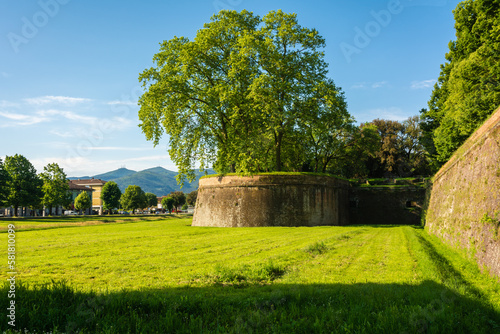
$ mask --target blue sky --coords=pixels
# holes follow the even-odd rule
[[[56,161],[69,176],[93,175],[123,167],[138,170],[159,166],[176,171],[168,156],[166,138],[155,148],[146,140],[139,127],[137,99],[142,92],[137,79],[140,72],[152,65],[152,57],[159,49],[159,43],[177,36],[192,38],[209,18],[221,9],[248,10],[263,17],[271,9],[297,13],[300,25],[317,29],[326,40],[325,52],[331,78],[344,90],[350,112],[358,122],[367,122],[377,118],[403,120],[413,115],[426,106],[450,41],[455,39],[453,12],[459,0],[341,0],[277,1],[270,0],[104,1],[51,0],[29,1],[0,0],[0,158],[18,153],[28,158],[40,173],[46,164]]]

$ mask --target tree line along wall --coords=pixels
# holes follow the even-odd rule
[[[197,203],[192,225],[197,226],[240,227],[275,226],[305,226],[344,225],[348,224],[348,200],[349,182],[331,177],[325,176],[301,175],[255,175],[250,177],[232,176],[201,178],[199,186]]]
[[[500,151],[500,107],[464,144],[438,172],[434,177],[430,198],[425,218],[425,227],[428,232],[437,236],[450,245],[467,251],[470,256],[475,258],[480,267],[488,269],[491,274],[500,277]]]

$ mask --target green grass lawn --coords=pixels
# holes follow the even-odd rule
[[[67,227],[69,221],[33,221],[29,228],[16,233],[17,259],[16,319],[18,331],[65,333],[330,333],[500,333],[500,285],[498,281],[479,271],[474,263],[451,250],[419,228],[407,226],[365,226],[297,228],[225,228],[191,227],[191,218],[176,216],[153,221],[143,220],[115,223],[111,221],[88,224],[81,221]],[[7,293],[8,287],[4,284],[0,297],[2,305],[8,305]],[[3,315],[0,330],[12,329]],[[7,246],[7,233],[0,232],[0,242]],[[2,268],[3,277],[7,275],[5,264]]]

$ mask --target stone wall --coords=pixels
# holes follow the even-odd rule
[[[200,179],[197,202],[192,225],[197,226],[242,227],[273,226],[303,226],[344,225],[348,224],[348,200],[349,182],[326,176],[298,175],[256,175],[251,177],[229,176],[204,178]]]
[[[442,168],[434,177],[432,190],[426,216],[426,228],[428,232],[436,235],[452,246],[465,250],[470,256],[474,257],[481,267],[485,267],[493,274],[500,277],[500,228],[499,224],[500,214],[500,109],[498,109],[464,144]]]
[[[419,225],[421,221],[421,214],[425,196],[425,187],[406,187],[353,187],[350,192],[349,199],[350,205],[349,214],[349,224],[380,224],[384,225],[389,224]]]

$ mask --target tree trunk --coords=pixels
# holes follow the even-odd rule
[[[281,153],[282,143],[283,133],[281,132],[276,135],[275,137],[275,145],[276,149],[275,154],[275,171],[277,172],[281,171],[282,168],[281,163],[282,165],[281,158]]]

